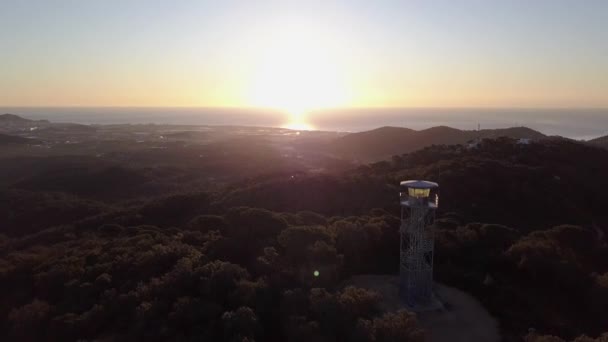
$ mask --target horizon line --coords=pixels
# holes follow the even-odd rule
[[[373,110],[390,109],[480,109],[492,109],[496,110],[505,109],[536,110],[571,110],[575,109],[598,110],[608,110],[608,106],[604,107],[562,106],[344,106],[342,107],[328,107],[309,110],[307,113],[336,110],[362,110],[369,109]],[[93,108],[106,108],[110,109],[114,108],[153,109],[171,108],[172,109],[180,108],[187,109],[226,109],[249,110],[258,110],[282,112],[287,112],[279,108],[248,106],[210,106],[184,105],[172,106],[168,105],[152,106],[122,105],[0,105],[0,108]]]

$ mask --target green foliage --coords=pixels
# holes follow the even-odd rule
[[[221,216],[213,215],[201,215],[196,217],[189,221],[186,227],[189,230],[205,233],[211,230],[225,231],[228,224],[225,219]]]
[[[5,286],[5,294],[0,305],[1,327],[7,331],[9,340],[37,340],[41,338],[63,340],[93,339],[108,336],[115,340],[147,339],[151,340],[200,339],[235,341],[256,340],[274,341],[308,339],[322,341],[338,338],[350,339],[359,319],[372,320],[379,313],[377,309],[378,295],[363,289],[349,288],[335,292],[343,278],[342,272],[343,256],[335,238],[333,226],[289,226],[283,215],[252,208],[235,208],[222,215],[199,215],[187,221],[180,217],[171,218],[176,222],[185,222],[178,228],[166,228],[146,225],[125,226],[115,223],[103,223],[96,229],[84,229],[73,226],[55,227],[21,239],[5,238],[5,252],[0,255],[0,278]],[[373,222],[384,223],[384,216],[334,221],[354,222],[373,231]],[[153,204],[159,210],[173,210],[182,199],[171,199]],[[328,222],[317,214],[305,213],[296,218],[301,222]],[[193,209],[175,211],[187,218]],[[99,217],[86,223],[86,228],[103,218]],[[153,215],[147,209],[142,212],[144,218]],[[105,217],[110,221],[117,216],[110,215]]]
[[[242,341],[246,338],[250,342],[259,328],[257,318],[253,310],[247,307],[241,307],[234,311],[225,312],[222,316],[222,320],[225,332],[225,339],[229,341]]]
[[[423,341],[425,340],[423,332],[418,326],[415,318],[413,314],[406,311],[398,311],[400,312],[385,314],[383,317],[374,319],[373,324],[376,341],[388,342],[409,341]]]
[[[227,212],[226,217],[227,224],[223,232],[226,236],[230,237],[246,239],[252,239],[274,237],[287,227],[287,223],[279,216],[267,210],[254,208],[233,208]]]
[[[398,181],[407,178],[428,178],[442,183],[440,216],[435,225],[435,278],[472,293],[498,318],[506,341],[519,341],[531,327],[540,332],[524,337],[530,341],[557,340],[554,336],[579,342],[604,341],[608,314],[608,257],[606,220],[608,152],[569,142],[542,142],[521,147],[508,139],[485,140],[473,151],[460,146],[436,146],[339,174],[293,172],[302,166],[289,164],[270,149],[256,162],[255,148],[228,144],[206,149],[210,160],[201,161],[197,150],[182,150],[177,158],[167,151],[162,162],[186,160],[197,172],[182,170],[181,166],[115,169],[109,164],[100,169],[79,168],[82,162],[27,160],[3,168],[0,195],[0,280],[3,290],[0,300],[0,328],[6,341],[75,340],[338,341],[420,341],[425,338],[413,315],[406,312],[380,313],[377,294],[363,289],[341,287],[352,274],[377,273],[397,274],[399,252]],[[226,187],[219,180],[204,180],[211,174],[217,176],[240,165],[248,176]],[[256,178],[247,174],[257,169],[275,171]],[[85,183],[93,177],[109,181],[92,186]],[[241,160],[228,160],[223,151],[237,154]],[[190,159],[193,151],[206,170]],[[37,172],[37,168],[52,171],[47,177]],[[78,165],[62,176],[65,165]],[[138,155],[155,161],[158,155]],[[265,144],[254,139],[248,143]]]
[[[551,335],[540,335],[536,333],[530,333],[524,337],[524,342],[565,342],[565,340],[559,337]],[[593,338],[586,335],[582,335],[570,341],[573,342],[608,342],[608,333],[604,333],[597,337],[598,338]]]
[[[464,226],[444,228],[438,228],[436,236],[436,263],[437,277],[442,281],[456,285],[477,295],[492,312],[500,319],[504,330],[522,332],[531,327],[565,337],[572,338],[584,332],[600,334],[608,322],[604,319],[608,306],[605,293],[604,275],[596,275],[598,271],[605,272],[608,268],[605,256],[608,251],[606,242],[599,238],[593,230],[575,226],[564,225],[545,230],[540,230],[521,236],[513,229],[498,225],[470,224]],[[518,339],[516,334],[509,338]],[[578,294],[573,296],[563,294]]]
[[[323,226],[297,226],[288,228],[281,232],[278,237],[278,241],[285,251],[285,256],[297,263],[306,259],[308,255],[309,247],[318,241],[323,241],[327,243],[333,243],[333,239],[330,233]]]

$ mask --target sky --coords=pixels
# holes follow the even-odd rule
[[[0,106],[179,106],[276,108],[296,114],[320,108],[351,107],[527,107],[556,108],[608,107],[608,0],[540,0],[352,1],[159,1],[1,0],[0,5]]]

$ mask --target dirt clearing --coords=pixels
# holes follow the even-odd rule
[[[458,342],[463,341],[496,342],[501,341],[497,322],[477,300],[465,292],[435,282],[435,294],[445,306],[440,310],[416,313],[421,326],[427,331],[428,340],[434,342]],[[376,275],[362,275],[353,277],[346,282],[346,286],[350,285],[376,291],[382,295],[381,310],[386,311],[394,311],[405,308],[400,302],[398,292],[398,276]]]

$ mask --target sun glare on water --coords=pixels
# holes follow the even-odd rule
[[[335,44],[326,41],[323,34],[299,27],[288,26],[276,31],[275,35],[266,42],[263,52],[256,64],[250,91],[251,101],[255,106],[271,108],[285,112],[288,117],[283,127],[296,130],[310,130],[314,129],[305,116],[312,110],[343,105],[347,102],[346,82],[340,71],[340,65],[335,52]]]
[[[304,122],[291,122],[284,125],[283,128],[286,128],[291,130],[302,131],[308,131],[313,130],[316,128],[315,127],[311,125]]]

